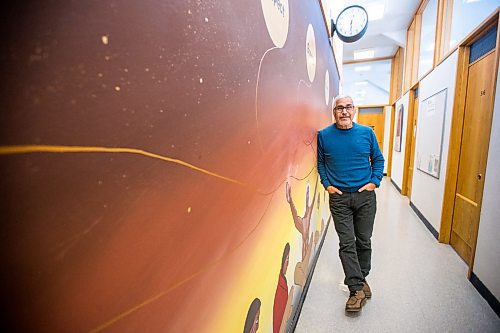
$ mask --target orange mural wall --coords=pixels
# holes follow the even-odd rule
[[[262,0],[258,1],[149,1],[53,1],[4,2],[1,22],[0,157],[2,292],[5,326],[14,332],[282,332],[294,324],[308,276],[329,222],[328,202],[316,171],[316,131],[331,122],[332,99],[339,91],[339,78],[319,1]]]

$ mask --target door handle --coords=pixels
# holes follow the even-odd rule
[[[478,174],[477,176],[477,180],[480,181],[482,178],[482,174]]]

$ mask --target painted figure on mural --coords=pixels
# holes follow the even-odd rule
[[[261,302],[259,298],[255,298],[252,302],[247,313],[247,316],[245,322],[243,333],[256,333],[259,327],[259,320],[260,314]]]
[[[376,211],[376,201],[375,188],[379,187],[383,176],[384,158],[381,152],[373,130],[369,127],[354,123],[353,119],[356,112],[353,100],[350,96],[337,96],[334,101],[333,112],[335,123],[319,131],[317,138],[317,165],[322,184],[329,194],[329,202],[335,228],[339,237],[339,254],[345,275],[344,283],[349,287],[350,295],[346,303],[346,311],[351,312],[360,311],[367,298],[371,298],[372,292],[366,280],[371,268],[371,239]]]
[[[276,289],[273,308],[273,333],[279,333],[282,326],[282,322],[286,324],[288,318],[284,317],[285,311],[288,303],[288,286],[286,276],[287,269],[289,264],[289,257],[290,247],[289,243],[286,243],[283,253],[281,263],[280,272],[278,278],[278,283]]]
[[[303,243],[302,244],[302,260],[304,260],[306,256],[309,245],[309,234],[310,224],[312,213],[312,209],[314,200],[316,193],[314,193],[313,201],[310,204],[309,199],[309,184],[307,185],[306,190],[306,201],[305,199],[306,207],[305,212],[303,217],[298,216],[298,213],[292,198],[291,191],[291,186],[286,182],[286,198],[288,203],[289,203],[295,226],[302,236]]]

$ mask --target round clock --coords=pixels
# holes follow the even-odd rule
[[[347,43],[351,43],[357,41],[363,36],[367,29],[368,25],[368,15],[365,9],[358,5],[353,5],[347,7],[341,11],[337,18],[336,22],[332,31],[336,31],[339,38],[343,41]]]

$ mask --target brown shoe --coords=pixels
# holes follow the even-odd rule
[[[348,312],[359,312],[366,301],[366,296],[363,290],[358,290],[360,291],[351,291],[350,296],[346,303],[346,308],[344,309]]]
[[[370,287],[366,281],[363,282],[363,287],[362,289],[365,294],[366,298],[370,298],[372,297],[372,293]]]

